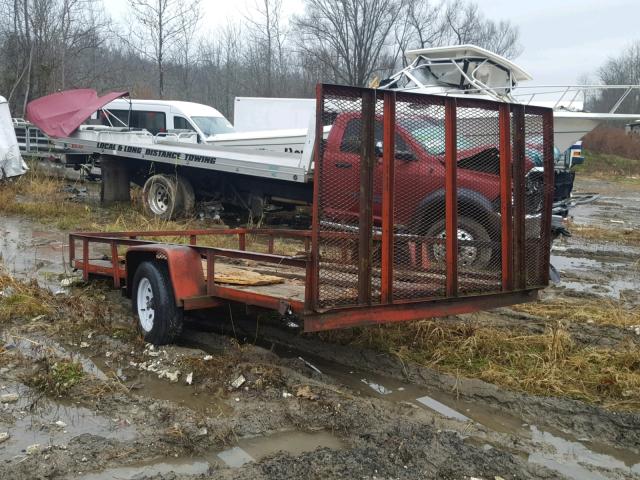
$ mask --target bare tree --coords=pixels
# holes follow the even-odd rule
[[[497,22],[493,20],[485,18],[481,12],[477,3],[469,0],[452,0],[447,3],[444,11],[442,31],[443,35],[440,39],[441,44],[474,44],[504,56],[512,58],[516,57],[521,53],[522,49],[518,42],[519,36],[519,29],[510,22],[502,20]]]
[[[343,83],[360,86],[365,85],[372,74],[377,69],[380,56],[390,37],[390,33],[401,10],[402,1],[377,0],[305,0],[305,13],[293,20],[297,31],[297,46],[303,56],[318,63],[331,80]]]
[[[247,36],[249,40],[246,55],[248,66],[253,72],[252,78],[258,91],[265,96],[271,96],[275,94],[274,84],[281,81],[284,67],[284,43],[287,31],[282,21],[282,0],[255,0],[255,5],[252,14],[246,16],[246,26]]]
[[[132,13],[140,28],[132,30],[132,38],[128,42],[138,53],[156,64],[158,77],[158,94],[160,98],[164,98],[165,82],[165,63],[171,51],[178,43],[181,33],[190,30],[197,22],[200,17],[200,0],[129,0]]]
[[[597,70],[597,74],[602,84],[607,85],[636,85],[640,84],[640,40],[632,43],[625,48],[618,56],[609,58],[605,64]],[[617,101],[625,90],[614,89],[616,90],[603,90],[594,98],[589,99],[591,108],[597,111],[608,111]],[[620,106],[620,112],[629,113],[637,113],[640,109],[640,93],[637,89],[630,92],[630,93]]]

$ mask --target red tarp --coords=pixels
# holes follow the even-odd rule
[[[91,89],[75,89],[56,93],[31,101],[27,106],[26,118],[50,137],[67,137],[95,112],[110,102],[122,96],[127,96],[129,92],[111,92],[99,98],[96,91]]]

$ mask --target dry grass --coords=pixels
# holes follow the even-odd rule
[[[53,296],[49,291],[40,289],[33,283],[22,282],[18,281],[12,277],[3,273],[0,266],[0,323],[2,324],[17,319],[29,319],[40,318],[50,316],[56,312],[51,300]]]
[[[617,300],[602,298],[596,300],[588,299],[573,299],[557,298],[541,302],[531,303],[513,306],[514,310],[544,318],[553,320],[616,326],[625,327],[640,325],[640,309]]]
[[[47,177],[36,170],[32,170],[26,175],[8,183],[3,184],[0,190],[0,211],[5,214],[22,215],[48,224],[52,224],[62,229],[74,228],[74,226],[92,220],[92,209],[88,206],[66,200],[67,195],[61,191],[63,184],[58,180]]]
[[[573,223],[569,226],[569,230],[577,237],[589,240],[612,242],[620,244],[635,245],[640,245],[640,230],[636,228],[607,228],[592,226],[586,226]]]
[[[332,332],[322,334],[323,338],[391,353],[405,361],[410,361],[456,375],[476,378],[515,390],[542,395],[565,396],[620,409],[640,409],[640,350],[635,345],[621,346],[617,350],[582,346],[573,342],[561,321],[550,322],[544,334],[538,335],[516,328],[485,327],[478,323],[469,321],[424,320],[400,325],[389,325]]]
[[[191,218],[172,221],[146,217],[143,213],[139,197],[139,189],[132,189],[132,205],[122,204],[106,208],[100,206],[96,201],[86,200],[81,203],[71,200],[63,188],[71,182],[51,177],[34,165],[28,173],[14,181],[3,184],[0,190],[0,213],[23,216],[63,230],[116,232],[121,231],[172,231],[222,228],[218,225]],[[234,249],[239,248],[237,236],[223,235],[198,236],[198,245]],[[274,239],[274,254],[294,255],[304,251],[303,241],[284,239]],[[262,235],[248,235],[246,239],[246,249],[262,252],[267,252],[268,238]],[[148,239],[172,243],[188,243],[189,238],[177,236],[155,236]]]
[[[71,341],[79,341],[79,337],[87,330],[133,340],[139,336],[132,326],[133,323],[130,310],[120,303],[105,301],[108,293],[105,286],[98,284],[92,284],[75,288],[67,295],[55,295],[47,289],[41,288],[34,282],[17,280],[0,268],[0,323],[6,327],[9,323],[19,325],[26,331],[35,331],[43,335],[59,335]]]

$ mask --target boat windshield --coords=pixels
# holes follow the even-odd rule
[[[223,117],[199,116],[192,117],[192,119],[207,137],[218,134],[230,133],[234,133],[235,131],[233,127],[229,121]]]
[[[461,70],[465,72],[469,77],[474,78],[487,87],[496,91],[496,93],[503,94],[510,90],[510,76],[508,71],[504,68],[484,59],[466,59],[460,60],[419,64],[409,72],[423,86],[443,86],[463,90],[477,87],[462,75]]]

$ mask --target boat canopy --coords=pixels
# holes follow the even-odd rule
[[[380,87],[421,92],[425,93],[438,94],[454,90],[460,93],[481,94],[487,95],[496,100],[512,100],[509,96],[512,90],[519,82],[533,79],[530,75],[516,64],[501,56],[475,45],[461,45],[411,50],[406,53],[406,58],[410,63],[407,67],[381,83]]]
[[[95,112],[110,102],[120,97],[129,96],[128,92],[111,92],[99,97],[94,89],[75,89],[56,93],[33,100],[27,106],[26,118],[49,136],[56,138],[69,136],[87,119]]]
[[[468,59],[484,59],[489,60],[494,64],[502,67],[512,73],[513,80],[517,82],[532,80],[531,75],[513,62],[500,55],[475,45],[466,44],[464,45],[448,46],[409,50],[406,54],[407,60],[411,63],[421,56],[433,60],[443,60],[454,61]]]

